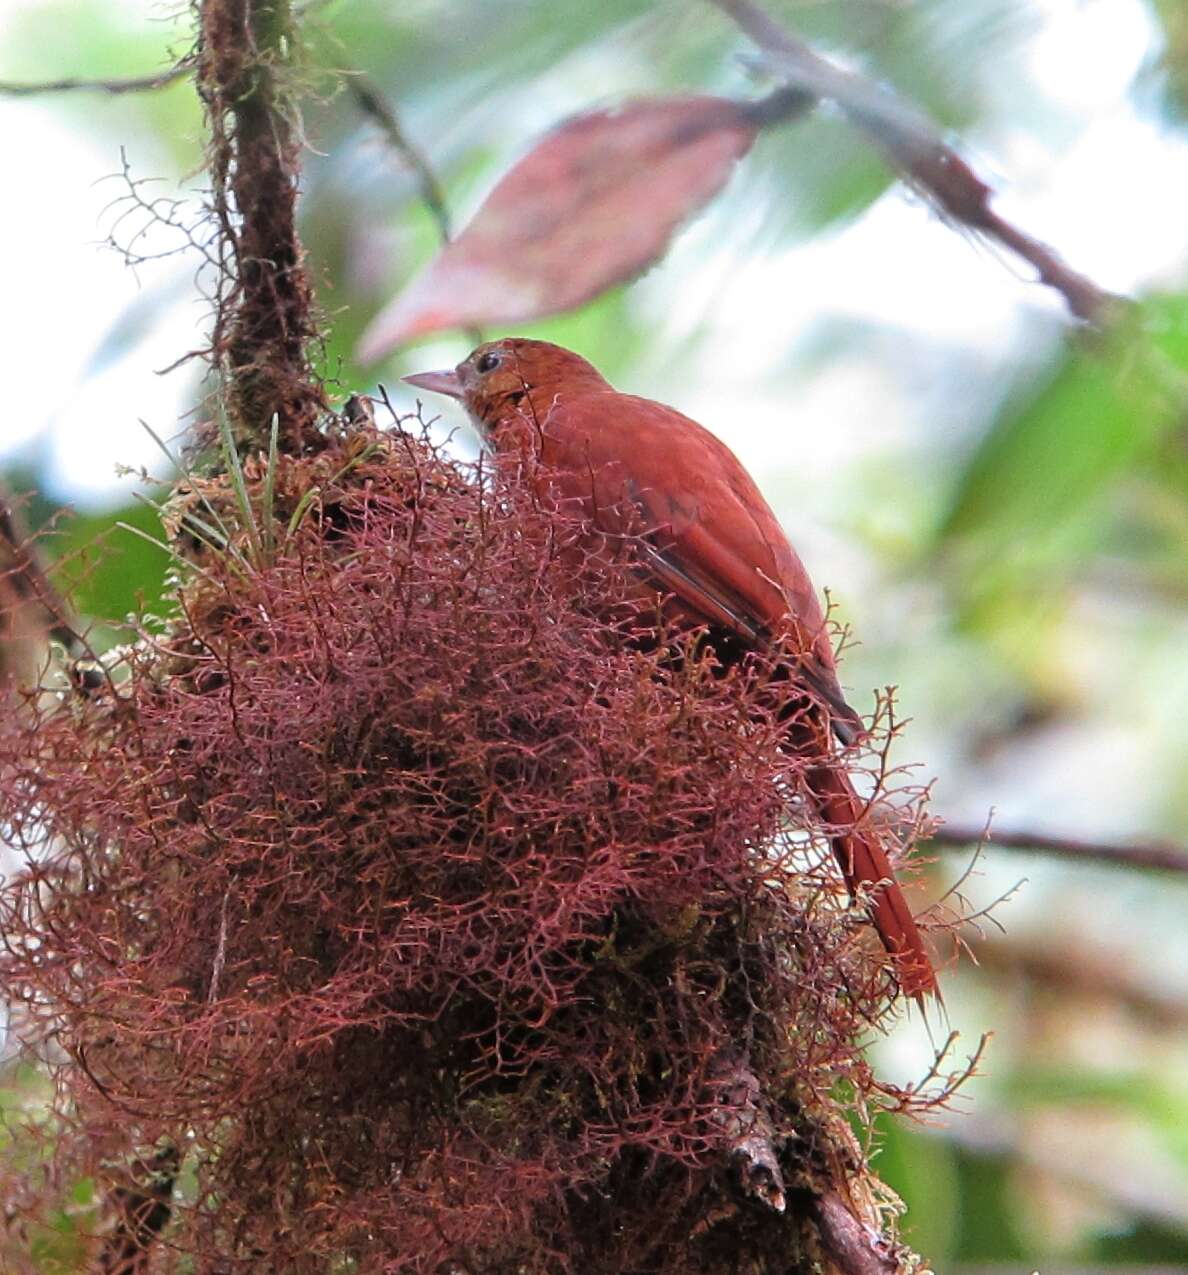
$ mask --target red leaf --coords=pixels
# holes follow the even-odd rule
[[[736,161],[751,147],[757,130],[741,104],[711,95],[639,100],[617,108],[575,116],[547,135],[503,177],[459,236],[371,323],[360,342],[359,358],[371,362],[413,337],[449,327],[506,325],[574,308],[615,284],[634,277],[660,257],[676,227],[724,186]]]

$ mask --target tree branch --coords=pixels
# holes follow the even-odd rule
[[[297,40],[295,11],[289,0],[201,0],[201,48],[197,85],[207,109],[211,133],[210,157],[214,210],[219,223],[224,274],[212,338],[213,357],[230,376],[228,404],[236,434],[253,445],[264,446],[276,416],[282,448],[294,454],[318,443],[317,421],[326,401],[310,370],[309,348],[316,335],[311,289],[295,219],[302,142],[289,83]]]
[[[1066,859],[1107,863],[1114,866],[1188,873],[1188,850],[1170,843],[1152,842],[1123,845],[1024,831],[1004,831],[956,823],[947,823],[934,831],[927,841],[942,848],[966,848],[983,843],[991,844],[1007,849],[1035,852]]]
[[[901,1266],[894,1250],[881,1235],[856,1217],[840,1195],[830,1191],[814,1197],[812,1210],[818,1233],[831,1261],[842,1275],[895,1275]]]
[[[421,199],[437,226],[442,243],[447,244],[452,237],[451,221],[443,188],[426,155],[408,136],[395,112],[379,88],[366,76],[353,74],[348,77],[348,86],[360,110],[377,124],[389,144],[415,176]]]
[[[24,83],[0,81],[0,95],[15,96],[29,96],[78,91],[99,92],[114,95],[155,90],[168,86],[183,78],[193,70],[193,60],[188,58],[161,72],[135,77],[103,79],[69,78],[39,82]]]
[[[1001,243],[1033,267],[1043,283],[1061,293],[1074,317],[1100,323],[1109,307],[1121,300],[1072,269],[1051,249],[1003,219],[988,206],[992,190],[942,138],[938,129],[925,115],[884,87],[826,60],[776,22],[752,0],[708,0],[727,15],[763,50],[763,61],[789,85],[815,98],[834,101],[851,123],[871,140],[908,182],[928,195],[943,215]]]

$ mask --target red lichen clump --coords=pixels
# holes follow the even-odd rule
[[[859,909],[846,907],[822,832],[797,797],[796,763],[780,747],[788,691],[769,686],[761,658],[725,675],[697,639],[640,641],[607,603],[619,585],[610,569],[574,571],[570,527],[495,479],[465,472],[410,437],[359,433],[308,459],[282,459],[270,480],[272,527],[240,527],[232,547],[204,553],[179,590],[179,618],[144,634],[90,698],[41,695],[0,729],[0,836],[27,854],[27,868],[3,887],[4,975],[19,1036],[54,1062],[60,1090],[56,1159],[10,1190],[10,1219],[71,1174],[119,1183],[132,1163],[180,1165],[172,1217],[161,1216],[160,1268],[206,1271],[679,1271],[700,1269],[795,1266],[796,1208],[783,1215],[739,1186],[739,1111],[758,1114],[793,1202],[836,1168],[817,1141],[842,1089],[861,1100],[873,1087],[858,1040],[887,1010],[893,989]],[[210,483],[203,497],[231,521],[231,485]],[[249,496],[261,511],[263,475],[249,466]],[[189,511],[213,519],[191,492]]]

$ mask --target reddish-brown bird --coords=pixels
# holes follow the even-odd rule
[[[847,744],[862,733],[861,719],[844,699],[822,607],[807,572],[759,490],[732,452],[704,428],[668,406],[617,391],[583,357],[548,342],[511,338],[481,345],[454,370],[406,376],[410,384],[461,400],[497,456],[526,460],[558,496],[608,537],[631,532],[651,598],[661,596],[672,616],[707,627],[712,636],[758,648],[778,638],[797,656],[788,672],[805,687],[817,708],[792,726],[794,746],[809,760],[805,780],[826,822],[837,830],[832,843],[850,894],[866,893],[874,926],[894,960],[902,990],[915,997],[937,992],[935,974],[915,922],[865,804],[834,759],[834,737]]]

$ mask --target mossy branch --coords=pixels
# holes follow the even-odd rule
[[[278,418],[281,449],[296,455],[315,442],[317,417],[325,405],[321,389],[312,373],[308,349],[316,336],[311,290],[295,218],[300,169],[301,136],[290,88],[299,45],[296,15],[289,0],[201,0],[199,5],[200,43],[198,86],[208,113],[213,202],[222,240],[220,257],[223,267],[213,338],[214,358],[228,370],[228,407],[236,436],[244,443],[266,448],[274,415]]]

